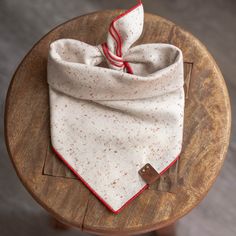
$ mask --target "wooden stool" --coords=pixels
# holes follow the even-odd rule
[[[36,200],[59,221],[91,233],[116,235],[135,234],[156,230],[172,224],[193,209],[206,195],[218,175],[225,158],[229,142],[231,121],[231,113],[228,93],[221,72],[206,48],[192,35],[170,22],[158,16],[146,14],[143,34],[137,44],[144,43],[171,43],[183,50],[185,65],[185,78],[186,100],[183,149],[178,163],[162,176],[159,182],[153,185],[125,208],[120,214],[116,215],[107,210],[94,196],[67,168],[51,151],[50,146],[49,113],[49,103],[47,77],[46,71],[47,67],[47,57],[50,43],[59,38],[74,38],[95,45],[105,42],[109,24],[113,18],[122,12],[120,9],[115,11],[104,11],[90,14],[73,19],[57,27],[40,40],[27,55],[18,68],[12,80],[7,95],[5,115],[5,127],[6,141],[9,153],[18,175],[24,185]]]

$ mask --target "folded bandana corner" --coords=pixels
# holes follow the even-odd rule
[[[55,152],[95,195],[113,212],[118,213],[126,204],[137,196],[146,188],[148,184],[139,172],[147,163],[160,175],[176,160],[180,153],[182,145],[184,107],[183,70],[183,58],[181,50],[172,45],[156,43],[132,46],[142,33],[144,17],[143,6],[140,0],[137,5],[114,19],[110,26],[106,42],[97,46],[92,46],[80,41],[71,39],[61,39],[51,43],[48,60],[48,73],[47,77],[49,86],[50,100],[51,143]],[[105,60],[107,64],[107,68],[100,65]]]

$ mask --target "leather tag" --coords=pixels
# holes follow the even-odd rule
[[[139,174],[148,185],[149,183],[149,185],[154,183],[158,178],[159,180],[160,175],[158,173],[151,165],[151,164],[148,163],[138,171]]]

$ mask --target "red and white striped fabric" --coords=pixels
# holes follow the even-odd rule
[[[146,182],[141,178],[137,171],[149,162],[159,174],[163,173],[176,159],[181,151],[182,143],[184,104],[183,75],[183,59],[181,50],[171,44],[145,44],[132,47],[132,44],[142,35],[144,17],[143,6],[140,0],[137,5],[114,19],[110,26],[107,41],[97,46],[92,46],[80,41],[71,39],[61,39],[51,43],[48,60],[48,79],[50,98],[51,141],[53,150],[98,198],[113,212],[117,213],[130,201],[140,194],[147,186]],[[107,68],[99,66],[105,59],[107,63]]]

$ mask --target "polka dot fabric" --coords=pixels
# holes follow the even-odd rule
[[[132,47],[133,43],[139,38],[142,32],[144,16],[142,2],[138,4],[113,20],[108,33],[107,42],[97,46],[92,46],[80,41],[71,39],[61,39],[51,43],[48,60],[48,79],[50,98],[50,120],[52,148],[65,163],[108,208],[115,213],[120,212],[123,207],[142,192],[148,186],[137,172],[148,162],[160,173],[163,173],[176,159],[181,151],[182,143],[184,105],[183,74],[183,61],[182,52],[177,47],[167,44],[145,44]],[[107,67],[100,66],[102,62],[106,62]]]

